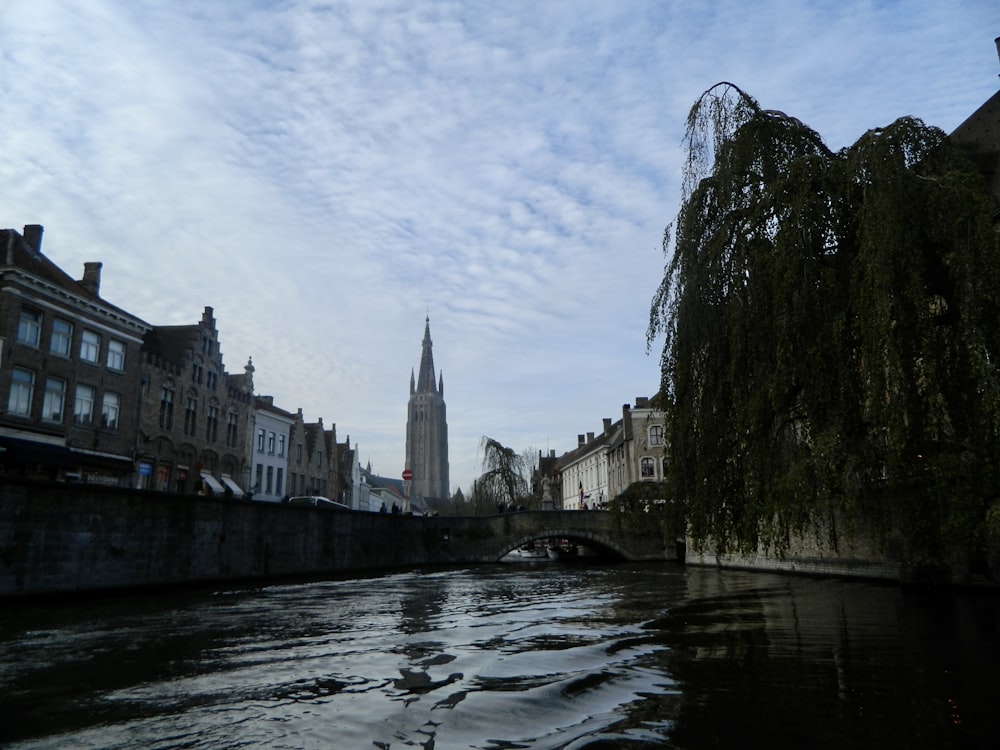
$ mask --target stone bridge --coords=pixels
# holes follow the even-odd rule
[[[439,554],[453,562],[496,562],[513,550],[536,539],[559,538],[583,545],[596,556],[609,559],[643,561],[678,559],[674,543],[666,544],[658,528],[622,529],[622,521],[608,512],[596,511],[520,511],[510,513],[486,516],[425,518],[419,520],[424,527],[438,530],[442,543]]]
[[[322,575],[365,570],[497,562],[509,552],[534,539],[558,537],[584,545],[599,558],[640,561],[677,560],[677,545],[665,542],[658,528],[621,521],[605,511],[529,511],[477,517],[418,517],[376,513],[292,507],[267,503],[61,483],[36,483],[0,478],[0,598],[104,590],[123,590]]]

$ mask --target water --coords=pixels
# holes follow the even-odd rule
[[[0,744],[13,748],[213,748],[539,749],[674,748],[971,748],[1000,746],[1000,596],[966,592],[920,595],[876,584],[660,565],[570,566],[524,562],[481,567],[407,572],[370,577],[50,605],[8,607],[0,616]]]

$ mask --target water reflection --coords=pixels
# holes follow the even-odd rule
[[[993,681],[1000,670],[997,596],[966,593],[918,595],[889,586],[655,565],[586,567],[552,564],[426,571],[262,588],[11,609],[0,615],[0,742],[16,748],[409,748],[690,748],[744,747],[907,748],[992,747],[1000,732]]]

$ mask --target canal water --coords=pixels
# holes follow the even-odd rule
[[[426,570],[313,582],[74,602],[7,606],[0,614],[0,746],[15,748],[132,748],[446,749],[776,748],[1000,748],[1000,595],[969,592],[919,593],[888,585],[653,564],[578,565],[521,562],[480,567]]]

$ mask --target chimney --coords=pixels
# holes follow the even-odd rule
[[[636,396],[635,400],[635,404],[636,408],[648,408],[649,402],[648,397],[644,397]]]
[[[589,443],[593,441],[595,436],[596,435],[592,432],[587,432],[587,442]]]
[[[41,252],[42,235],[44,230],[42,225],[33,224],[23,226],[23,236],[26,243],[36,254]]]
[[[80,284],[95,296],[99,296],[100,289],[102,262],[84,262],[84,274]]]
[[[578,447],[585,445],[585,436],[582,434],[578,434]]]
[[[611,418],[603,418],[603,430],[605,434],[609,434],[611,430],[612,420]]]

